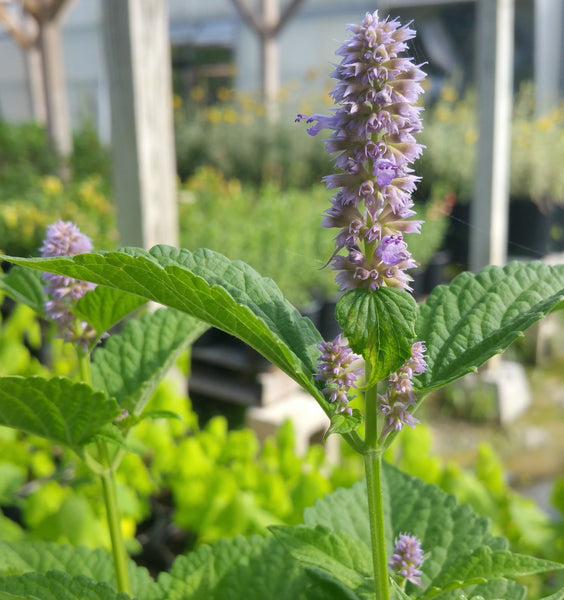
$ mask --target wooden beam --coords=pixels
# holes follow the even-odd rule
[[[534,53],[535,108],[537,115],[541,116],[556,108],[560,99],[560,73],[562,57],[562,36],[564,8],[564,0],[535,0]]]
[[[166,2],[151,0],[102,0],[105,49],[110,91],[113,159],[114,165],[114,195],[117,207],[118,223],[121,244],[148,248],[159,243],[178,245],[178,229],[176,183],[172,105],[172,78]]]
[[[475,272],[489,264],[504,265],[507,258],[507,242],[509,191],[510,130],[513,89],[514,0],[478,0],[477,11],[476,79],[478,88],[479,118],[479,135],[474,180],[474,193],[471,208],[470,253],[470,269]],[[462,143],[459,139],[452,143]]]

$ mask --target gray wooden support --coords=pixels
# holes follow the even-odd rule
[[[541,116],[556,108],[560,99],[560,82],[562,71],[562,35],[564,11],[564,0],[535,0],[535,22],[534,55],[535,105],[537,115]]]
[[[159,243],[178,245],[178,223],[172,103],[171,65],[166,2],[161,0],[103,0],[104,39],[110,91],[113,160],[114,164],[114,193],[117,206],[118,224],[121,244],[148,248]]]
[[[475,272],[489,264],[504,265],[507,257],[507,242],[509,187],[510,134],[513,74],[514,14],[514,0],[477,0],[477,46],[476,74],[479,100],[479,137],[474,179],[474,195],[471,208],[470,257],[470,269]],[[463,143],[460,139],[452,143]]]

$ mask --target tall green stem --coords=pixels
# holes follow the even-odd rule
[[[375,593],[375,600],[389,600],[389,594],[387,556],[385,535],[381,472],[382,468],[382,450],[379,446],[378,439],[377,386],[372,386],[365,392],[365,448],[363,453],[366,479],[372,553]],[[370,378],[369,367],[367,363],[367,380]]]
[[[127,562],[128,557],[126,552],[121,529],[121,518],[117,499],[115,473],[111,466],[107,445],[103,442],[99,442],[98,446],[102,461],[106,467],[101,475],[104,500],[109,528],[112,547],[112,551],[116,573],[117,582],[119,591],[130,594],[131,592]]]
[[[127,562],[128,558],[121,530],[121,518],[117,498],[115,472],[106,442],[98,441],[97,446],[102,469],[100,476],[102,481],[103,495],[108,523],[117,582],[119,591],[131,594],[131,589]],[[88,353],[78,349],[78,356],[80,376],[84,383],[92,384],[90,361]]]
[[[381,478],[382,456],[380,450],[369,450],[364,453],[364,458],[370,527],[375,593],[375,600],[389,600],[388,572],[385,536],[383,503]]]

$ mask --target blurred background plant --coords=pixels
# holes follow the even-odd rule
[[[540,117],[535,114],[533,84],[528,83],[521,86],[513,106],[510,183],[510,192],[513,199],[530,199],[542,208],[564,204],[564,174],[560,166],[564,160],[564,106]],[[430,182],[441,182],[447,192],[454,193],[460,202],[467,202],[471,199],[477,131],[476,93],[470,89],[463,97],[459,97],[454,87],[444,86],[435,104],[427,109],[424,115],[424,127],[420,140],[427,146],[415,170],[423,177],[423,187]]]
[[[75,149],[70,161],[73,175],[69,183],[63,183],[56,174],[57,166],[56,160],[48,145],[46,131],[37,124],[10,124],[0,121],[0,200],[2,207],[0,214],[0,248],[8,254],[26,256],[36,254],[45,233],[46,226],[60,218],[78,222],[99,248],[115,248],[117,243],[117,231],[115,227],[114,209],[110,199],[109,160],[107,149],[102,146],[91,128],[86,127],[75,134]]]
[[[331,163],[323,145],[306,134],[303,128],[294,124],[295,115],[302,109],[282,104],[280,120],[276,123],[267,123],[263,106],[251,94],[237,93],[227,88],[217,90],[216,101],[210,105],[208,96],[202,88],[195,87],[187,103],[183,105],[178,98],[175,114],[175,133],[178,176],[183,180],[192,176],[203,166],[213,167],[227,179],[236,178],[244,185],[250,185],[258,189],[263,184],[273,185],[280,189],[295,188],[307,188],[321,181],[321,177],[331,171]],[[320,96],[303,107],[305,112],[326,104]]]

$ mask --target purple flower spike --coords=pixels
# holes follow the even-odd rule
[[[316,379],[325,382],[326,386],[323,391],[328,397],[331,402],[336,403],[336,412],[344,412],[351,415],[353,410],[348,406],[349,399],[348,394],[350,389],[355,386],[356,381],[362,370],[360,366],[360,357],[352,352],[347,340],[340,334],[335,340],[328,342],[322,342],[318,347],[321,352],[318,362],[318,372],[315,376]]]
[[[416,536],[412,536],[405,534],[400,534],[396,541],[392,555],[388,564],[389,568],[416,585],[423,587],[421,580],[422,571],[418,568],[423,564],[424,557],[420,542]]]
[[[361,24],[348,26],[353,36],[336,51],[342,58],[331,76],[337,81],[331,95],[337,107],[331,115],[298,115],[296,122],[304,120],[311,125],[306,131],[313,136],[325,128],[333,132],[325,142],[327,151],[332,154],[337,173],[323,177],[328,189],[339,188],[322,223],[324,227],[338,227],[340,231],[335,238],[336,250],[330,264],[340,273],[335,278],[342,290],[365,288],[372,290],[385,286],[408,289],[411,278],[405,271],[416,266],[402,237],[403,233],[419,233],[420,221],[404,221],[413,215],[411,196],[418,180],[410,166],[421,154],[422,147],[413,137],[422,130],[420,114],[422,109],[415,105],[423,90],[419,82],[426,78],[424,73],[410,58],[398,56],[407,49],[407,43],[416,33],[395,19],[380,19],[377,12],[366,14]],[[355,249],[363,252],[364,260],[352,262]]]
[[[83,350],[87,350],[89,343],[96,337],[96,333],[88,324],[77,319],[72,312],[71,307],[89,291],[95,288],[94,284],[54,274],[44,273],[42,277],[47,284],[44,292],[52,298],[45,303],[45,311],[47,316],[55,321],[57,325],[57,337],[69,342],[74,342],[81,346]],[[80,232],[79,228],[71,222],[59,220],[54,224],[48,226],[46,237],[40,249],[42,257],[74,256],[78,254],[91,252],[92,248],[92,243],[89,237]]]
[[[91,252],[93,248],[90,238],[81,232],[75,224],[71,222],[59,220],[55,223],[48,226],[46,237],[43,244],[39,249],[43,257],[70,256],[74,256],[78,254]]]
[[[392,431],[399,431],[406,425],[412,428],[419,422],[411,413],[409,409],[417,405],[417,398],[413,390],[413,376],[422,373],[426,370],[426,363],[424,357],[425,348],[423,342],[417,342],[412,345],[412,355],[399,370],[388,376],[388,387],[385,393],[378,395],[379,407],[379,412],[385,416],[385,422],[382,432],[382,438]]]

